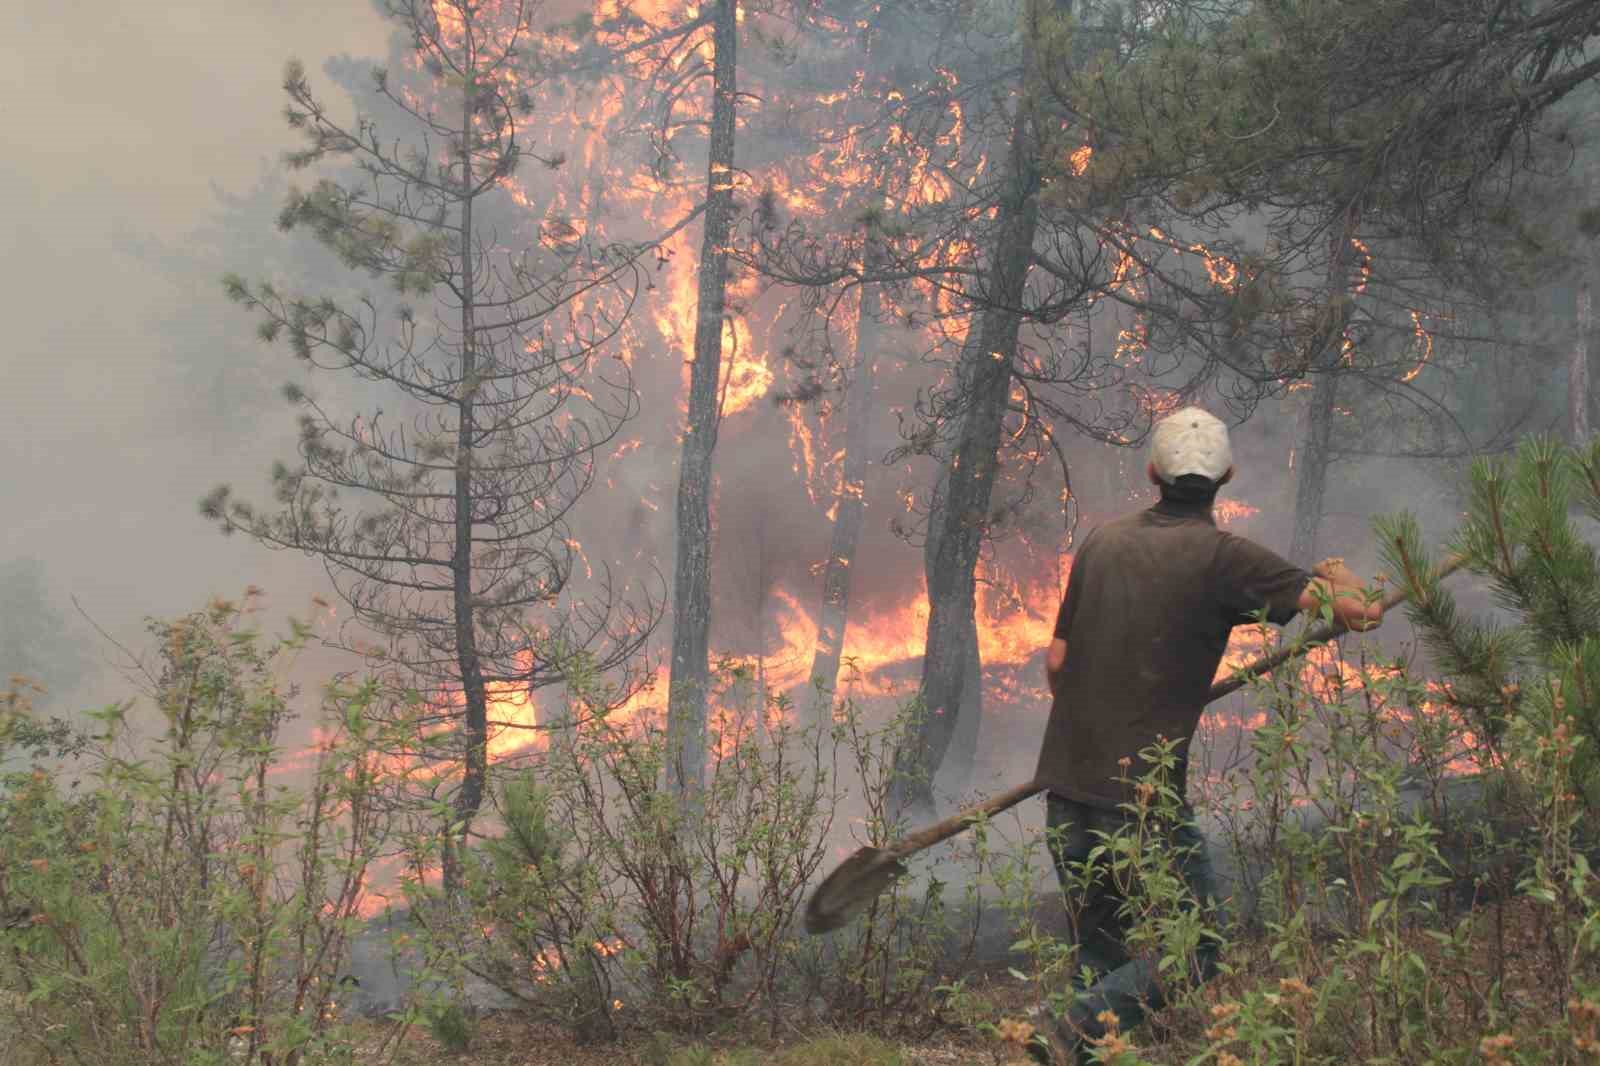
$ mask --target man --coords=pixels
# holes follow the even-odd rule
[[[1381,622],[1382,610],[1338,559],[1317,565],[1315,577],[1257,544],[1217,529],[1211,511],[1216,492],[1234,476],[1227,429],[1222,421],[1193,406],[1163,419],[1154,429],[1147,475],[1161,492],[1158,504],[1093,530],[1076,554],[1047,658],[1047,674],[1054,697],[1036,775],[1047,790],[1047,821],[1058,877],[1066,890],[1070,871],[1087,861],[1100,833],[1114,833],[1131,816],[1120,806],[1135,799],[1126,780],[1143,774],[1138,754],[1162,737],[1180,742],[1180,760],[1171,784],[1184,795],[1187,746],[1201,715],[1233,626],[1251,622],[1262,611],[1276,625],[1330,601],[1337,620],[1350,629],[1368,629]],[[1107,1032],[1099,1016],[1110,1010],[1123,1031],[1142,1021],[1145,1008],[1164,1002],[1153,959],[1131,959],[1125,947],[1126,923],[1118,914],[1122,901],[1105,870],[1077,915],[1078,960],[1102,976],[1081,994],[1079,1003],[1029,1049],[1040,1063],[1088,1061],[1086,1044]],[[1215,895],[1210,863],[1187,805],[1173,835],[1179,869],[1197,901]],[[1215,971],[1214,946],[1204,945],[1197,954],[1202,979]]]

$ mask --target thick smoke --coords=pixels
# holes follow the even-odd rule
[[[297,258],[271,226],[284,179],[261,175],[292,142],[281,118],[280,69],[288,54],[380,53],[386,32],[365,6],[289,3],[267,9],[244,3],[173,9],[141,4],[13,6],[3,21],[13,98],[28,102],[13,115],[0,175],[10,223],[4,268],[11,309],[7,387],[0,392],[0,453],[5,456],[6,527],[0,560],[37,559],[53,601],[92,658],[72,681],[71,702],[79,706],[128,695],[128,685],[101,664],[120,655],[79,620],[68,598],[75,596],[97,623],[131,648],[142,645],[141,618],[193,610],[214,595],[237,596],[251,581],[270,591],[276,611],[305,612],[322,576],[311,563],[217,536],[197,519],[194,501],[218,480],[260,479],[269,455],[288,454],[294,428],[274,398],[277,384],[293,373],[286,356],[254,342],[249,325],[221,297],[219,276],[226,269],[255,270]]]

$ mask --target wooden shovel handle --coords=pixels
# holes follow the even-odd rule
[[[1239,689],[1253,679],[1269,672],[1290,659],[1328,642],[1347,631],[1347,627],[1336,621],[1321,624],[1307,632],[1304,638],[1295,644],[1283,647],[1244,666],[1231,677],[1216,683],[1211,688],[1206,701],[1210,703]],[[1409,589],[1404,586],[1397,586],[1384,596],[1381,602],[1385,612],[1409,599]],[[1466,560],[1461,556],[1450,556],[1442,563],[1435,577],[1442,579],[1460,568]]]
[[[897,860],[906,857],[960,833],[976,822],[999,814],[1043,790],[1044,786],[1031,780],[992,797],[986,801],[967,808],[944,820],[915,832],[892,843],[885,848],[887,854]]]
[[[961,833],[978,821],[994,817],[1042,791],[1044,786],[1032,780],[997,794],[986,801],[964,809],[948,818],[895,841],[884,849],[886,859],[899,860]],[[1285,662],[1331,640],[1347,630],[1340,623],[1322,623],[1308,632],[1303,640],[1261,657],[1245,666],[1232,677],[1212,685],[1207,702],[1212,702],[1239,689],[1251,679],[1269,672]],[[1397,586],[1382,599],[1385,612],[1409,598],[1409,589]],[[1461,567],[1465,560],[1460,556],[1451,556],[1442,563],[1437,574],[1442,579]]]

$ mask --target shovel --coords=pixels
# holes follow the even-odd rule
[[[804,923],[806,931],[814,936],[841,928],[907,871],[903,861],[916,853],[960,833],[976,823],[993,817],[1044,790],[1044,786],[1031,780],[881,847],[863,846],[837,866],[812,893],[806,905]],[[1310,629],[1303,640],[1261,657],[1211,687],[1206,702],[1210,703],[1241,688],[1251,680],[1344,633],[1346,628],[1337,622],[1327,622]],[[1385,612],[1408,598],[1408,590],[1396,587],[1381,600]],[[1436,574],[1441,579],[1458,570],[1465,560],[1459,556],[1447,557]]]

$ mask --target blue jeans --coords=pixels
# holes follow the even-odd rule
[[[1099,858],[1102,870],[1085,897],[1073,928],[1079,951],[1079,966],[1089,965],[1098,977],[1080,993],[1078,1005],[1069,1012],[1070,1023],[1091,1037],[1103,1035],[1104,1027],[1094,1019],[1103,1010],[1115,1012],[1124,1031],[1142,1022],[1147,1009],[1159,1009],[1167,1000],[1156,970],[1157,959],[1130,956],[1126,942],[1131,924],[1121,911],[1125,899],[1111,875],[1106,855]],[[1049,794],[1047,798],[1047,825],[1057,875],[1064,891],[1077,880],[1068,870],[1087,861],[1091,850],[1101,842],[1100,834],[1111,835],[1128,825],[1133,816],[1125,811],[1100,808]],[[1203,838],[1193,823],[1192,811],[1185,805],[1180,821],[1171,831],[1171,844],[1177,851],[1176,868],[1195,900],[1218,899],[1215,876]],[[1206,980],[1216,972],[1217,943],[1205,937],[1196,952],[1196,980]]]

